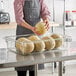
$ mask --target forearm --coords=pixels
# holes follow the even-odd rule
[[[33,30],[35,28],[26,22],[24,21],[19,24],[19,25],[24,26],[22,27],[26,28],[30,30]]]

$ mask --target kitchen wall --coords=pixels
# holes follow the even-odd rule
[[[63,19],[64,5],[64,0],[50,0],[45,0],[48,7],[51,12],[51,19],[52,21],[54,16],[54,21],[56,21],[58,23],[62,24],[63,23]],[[11,18],[11,22],[14,22],[15,20],[14,10],[13,5],[14,0],[3,0],[4,3],[3,5],[4,11],[9,12]],[[76,10],[76,0],[66,0],[65,4],[66,4],[65,8],[66,6],[66,10]],[[53,9],[53,1],[54,1],[54,12]],[[0,0],[0,5],[1,5],[1,2],[2,0]],[[0,6],[0,10],[1,10],[1,8]],[[53,15],[53,13],[54,13],[54,14]]]
[[[10,15],[10,20],[11,22],[15,22],[15,18],[13,5],[14,0],[0,0],[0,11],[2,11],[2,10],[9,13]],[[1,1],[3,1],[3,6],[1,5]]]
[[[66,10],[76,10],[76,0],[66,0],[65,4]]]
[[[63,24],[63,14],[64,14],[64,10],[70,10],[71,12],[72,10],[76,10],[76,0],[45,0],[48,7],[51,12],[51,16],[53,21],[54,20],[56,22],[61,24]],[[65,2],[64,2],[65,1]],[[65,4],[64,4],[65,3]]]

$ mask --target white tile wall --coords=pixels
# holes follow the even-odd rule
[[[54,14],[55,12],[55,17],[54,17],[56,22],[61,23],[63,23],[63,18],[64,4],[64,0],[50,0],[45,0],[48,7],[51,12],[51,20],[53,20],[53,1],[54,1],[54,9],[55,7],[54,12],[55,10]],[[4,11],[9,12],[11,21],[12,22],[16,21],[15,20],[14,10],[13,6],[14,0],[3,0],[4,2]],[[76,0],[66,0],[66,4],[65,2],[66,6],[66,10],[76,10],[75,6],[76,8]],[[0,4],[1,4],[1,0],[0,0]],[[1,10],[1,6],[0,8]]]
[[[7,47],[6,44],[4,37],[7,36],[15,35],[16,31],[15,29],[11,29],[3,30],[0,29],[0,48],[6,48]]]
[[[15,18],[13,5],[14,0],[5,0],[0,0],[0,5],[1,6],[1,2],[2,1],[3,1],[3,9],[4,12],[8,12],[10,15],[10,20],[11,22],[15,22]],[[2,7],[1,7],[0,8],[1,11],[2,8]]]

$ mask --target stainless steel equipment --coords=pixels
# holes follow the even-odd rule
[[[7,25],[10,21],[10,17],[9,13],[5,12],[0,12],[0,24],[4,24],[7,23]]]

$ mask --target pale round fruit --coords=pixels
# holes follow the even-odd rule
[[[43,22],[39,22],[34,26],[36,27],[36,31],[40,34],[41,34],[41,35],[46,33],[47,31],[45,27],[45,23]]]
[[[25,38],[20,38],[16,41],[16,45],[17,51],[18,49],[20,53],[21,52],[23,54],[27,54],[31,53],[34,49],[34,43],[32,41]]]
[[[27,38],[32,41],[39,40],[41,39],[36,35],[32,35]]]
[[[39,52],[44,51],[45,45],[45,44],[38,36],[34,35],[29,37],[28,38],[28,39],[34,42],[34,50],[35,52]]]
[[[55,48],[60,48],[58,47],[62,46],[63,42],[63,37],[61,35],[57,34],[52,34],[51,37],[55,39]]]
[[[25,38],[23,37],[19,38],[16,40],[16,48],[19,52],[20,51],[20,47],[23,45],[21,45],[25,40]]]
[[[54,48],[55,46],[55,40],[51,37],[47,36],[42,38],[43,39],[45,44],[45,48],[46,50],[50,50]]]

